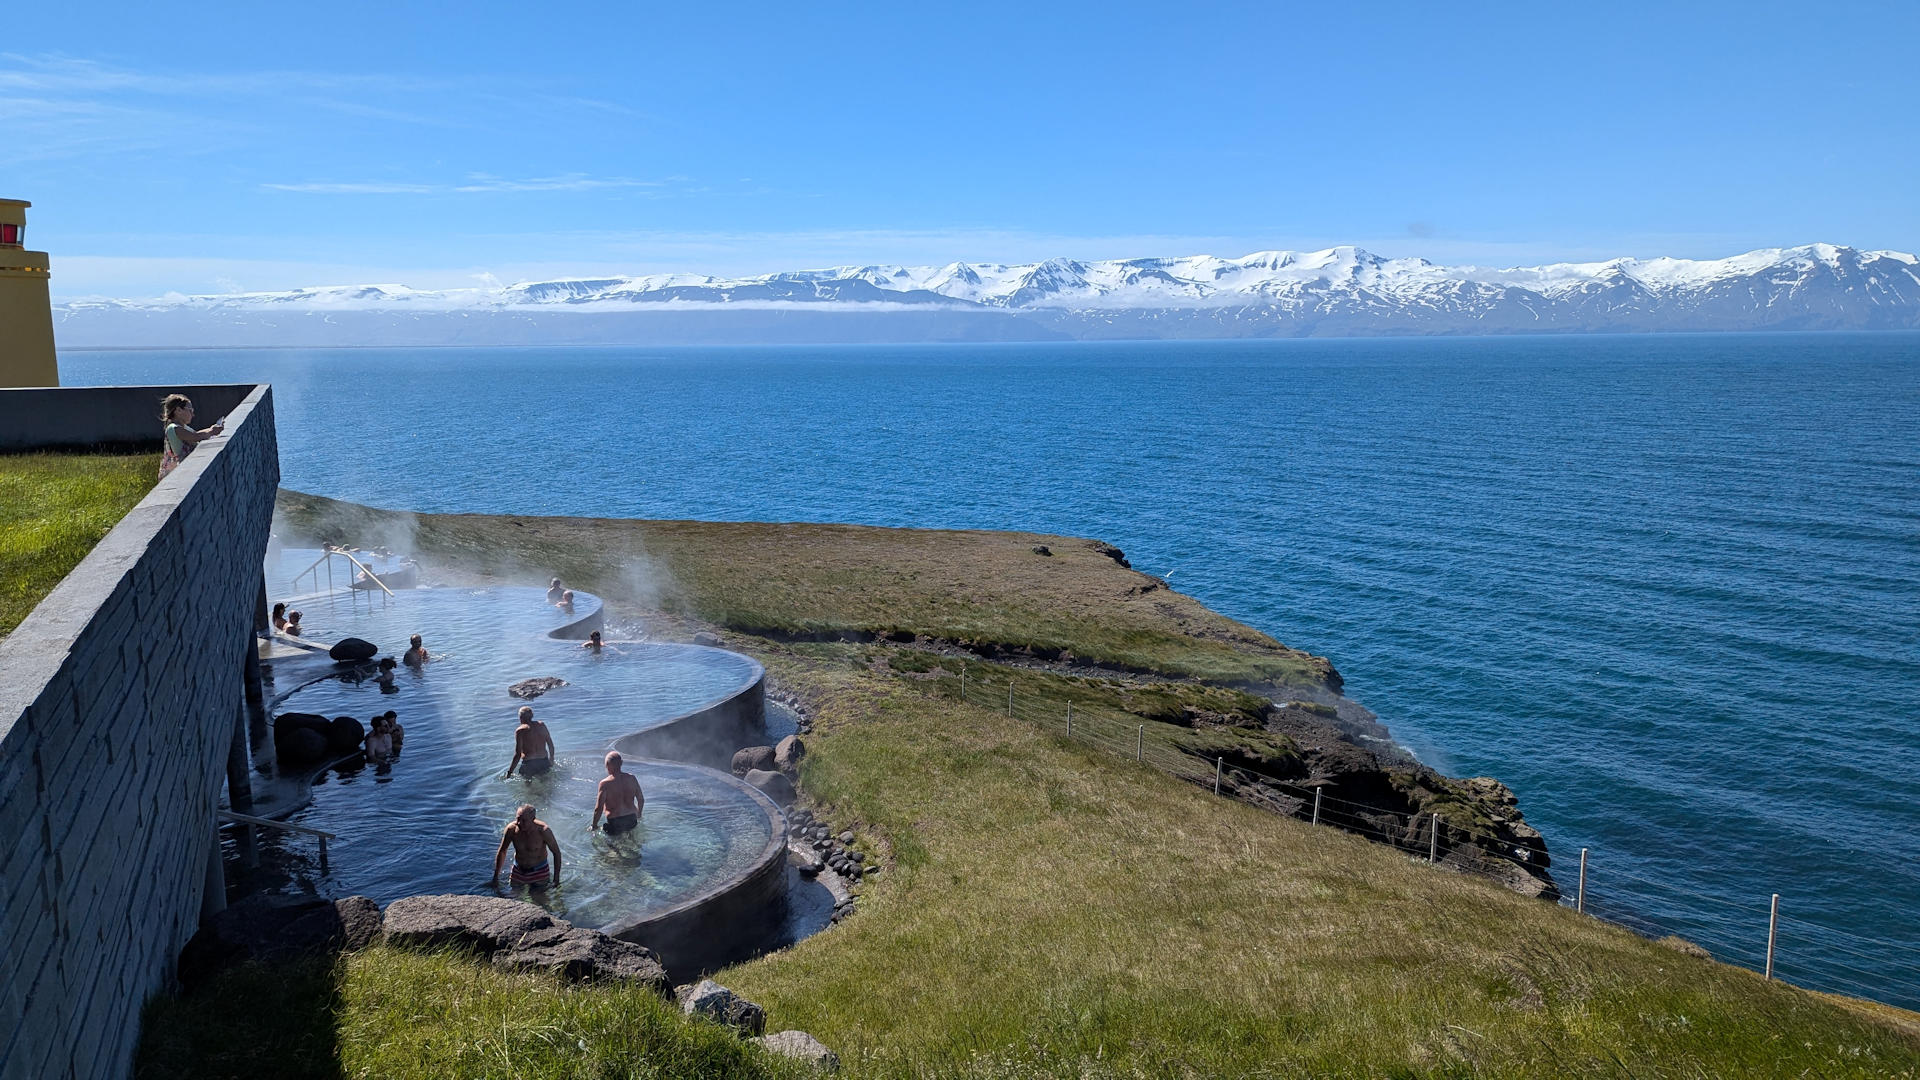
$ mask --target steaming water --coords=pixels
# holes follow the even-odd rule
[[[599,925],[674,905],[749,867],[772,837],[767,815],[754,797],[696,768],[664,763],[634,763],[646,800],[640,829],[615,839],[588,830],[606,746],[613,739],[715,702],[749,686],[760,672],[750,660],[721,651],[688,646],[619,644],[596,656],[574,642],[545,639],[544,632],[565,619],[546,604],[542,588],[400,590],[391,601],[362,597],[301,600],[308,637],[328,643],[350,633],[398,654],[410,633],[421,632],[435,660],[420,672],[401,669],[394,690],[328,677],[293,689],[276,709],[365,718],[392,708],[406,729],[403,751],[390,765],[349,767],[326,774],[315,787],[313,804],[289,820],[333,833],[327,894],[365,894],[381,902],[417,893],[480,891],[486,887],[501,829],[521,802],[532,802],[555,833],[565,856],[563,888],[532,897],[577,923]],[[534,779],[501,779],[511,756],[519,702],[505,688],[523,678],[548,675],[569,683],[530,702],[553,734],[559,753],[553,773]],[[583,614],[598,602],[581,593],[575,607]]]
[[[1765,946],[1767,894],[1782,893],[1781,969],[1789,978],[1920,1006],[1920,716],[1920,336],[1704,336],[1676,337],[750,349],[224,351],[67,354],[62,373],[70,384],[273,380],[286,486],[386,506],[434,510],[1014,528],[1099,536],[1215,608],[1334,660],[1356,696],[1437,767],[1506,779],[1548,838],[1569,887],[1579,847],[1591,846],[1597,904],[1752,964]]]

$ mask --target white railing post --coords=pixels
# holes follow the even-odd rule
[[[962,701],[966,701],[966,669],[965,671],[964,661],[960,673],[960,697]]]
[[[1314,800],[1312,818],[1311,824],[1316,825],[1320,824],[1321,806],[1322,796],[1324,788],[1320,787],[1316,787],[1314,791]]]
[[[1216,774],[1214,780],[1214,794],[1219,796],[1221,789],[1221,782],[1223,767],[1223,758],[1216,757]]]
[[[1765,968],[1765,978],[1772,981],[1773,977],[1780,895],[1776,893],[1771,895],[1771,904]]]
[[[1140,725],[1137,730],[1136,743],[1136,763],[1143,763],[1144,758],[1143,754],[1144,746],[1144,725]]]
[[[1008,694],[1008,715],[1011,719],[1014,715],[1014,683],[1010,678]]]
[[[1438,813],[1430,813],[1430,841],[1429,860],[1430,864],[1437,862],[1437,853],[1439,818]]]
[[[1580,852],[1579,879],[1576,906],[1576,912],[1584,913],[1584,903],[1586,888],[1588,856],[1588,849],[1583,847]]]

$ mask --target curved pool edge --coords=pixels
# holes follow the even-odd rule
[[[719,880],[700,893],[660,911],[614,920],[599,927],[600,932],[649,948],[677,978],[685,973],[709,971],[754,954],[779,928],[787,885],[788,822],[784,811],[764,793],[727,772],[684,762],[664,761],[660,764],[696,769],[744,793],[766,814],[770,836],[762,852],[741,872]]]
[[[700,650],[740,658],[752,665],[752,678],[743,686],[702,705],[643,730],[616,737],[607,744],[625,756],[686,762],[722,771],[730,763],[733,752],[765,734],[766,670],[763,664],[746,654],[711,646],[676,643],[656,643],[689,650]]]

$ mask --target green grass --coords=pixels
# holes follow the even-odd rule
[[[0,636],[10,633],[156,483],[157,454],[36,454],[0,455]]]
[[[611,601],[616,609],[652,608],[748,633],[787,638],[844,634],[917,636],[1089,662],[1217,682],[1270,685],[1320,685],[1331,670],[1328,664],[1209,610],[1150,576],[1121,567],[1096,541],[1026,533],[895,529],[826,524],[769,524],[421,514],[384,511],[283,490],[279,502],[284,535],[391,545],[418,552],[425,560],[475,573],[530,580],[556,574]],[[1033,553],[1036,544],[1051,548],[1051,557]]]
[[[813,1031],[865,1075],[1090,1075],[1504,1077],[1920,1077],[1920,1040],[1828,999],[1658,945],[1613,926],[1410,860],[1382,846],[1219,799],[1157,771],[899,679],[882,679],[855,666],[774,652],[767,656],[779,685],[808,699],[822,725],[805,766],[804,786],[842,821],[859,820],[892,861],[865,885],[862,912],[835,930],[723,974],[722,980],[768,1007],[772,1023]]]
[[[306,502],[308,521],[413,528],[429,560],[486,555],[492,572],[526,581],[556,571],[620,601],[778,633],[729,641],[766,662],[774,686],[804,703],[816,720],[802,785],[837,825],[855,826],[883,871],[863,884],[859,913],[836,928],[717,976],[769,1009],[769,1029],[807,1029],[838,1051],[850,1076],[1317,1077],[1920,1078],[1920,1026],[1911,1014],[1784,986],[1354,837],[1214,797],[1189,780],[1212,777],[1202,758],[1235,744],[1282,764],[1290,746],[1245,725],[1257,704],[1233,687],[1088,677],[965,660],[970,694],[957,695],[962,658],[902,644],[792,641],[796,626],[890,627],[950,640],[1060,640],[1074,654],[1240,683],[1272,663],[1309,677],[1308,660],[1159,588],[1139,594],[1140,579],[1078,540],[778,526],[420,517],[417,521]],[[659,1075],[757,1075],[770,1064],[698,1037],[631,993],[501,976],[462,959],[374,949],[304,985],[251,971],[225,977],[201,997],[153,1006],[142,1051],[142,1076],[269,1074],[276,1059],[243,1053],[261,1026],[290,1056],[331,1047],[339,1076],[587,1076],[652,1060]],[[295,993],[311,1021],[274,1033],[274,992]],[[1052,727],[1071,700],[1081,741],[1067,742]],[[1137,766],[1124,751],[1145,729],[1149,764]],[[628,574],[592,576],[594,559],[623,563]],[[1008,718],[1002,704],[1010,680],[1022,718]],[[1029,538],[1054,547],[1053,561],[1029,553]]]
[[[134,1074],[138,1080],[171,1078],[309,1080],[344,1077],[509,1077],[550,1080],[674,1077],[778,1078],[799,1075],[792,1063],[771,1058],[715,1024],[687,1020],[658,994],[631,986],[575,990],[547,976],[502,974],[460,952],[420,953],[378,947],[337,959],[238,968],[188,997],[156,999],[146,1010]]]

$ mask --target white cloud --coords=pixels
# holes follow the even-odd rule
[[[422,195],[535,192],[563,192],[608,189],[665,189],[684,177],[665,180],[648,180],[624,177],[595,177],[577,173],[545,177],[511,178],[476,173],[459,183],[415,183],[378,181],[356,182],[262,183],[264,189],[300,193],[346,195]]]

